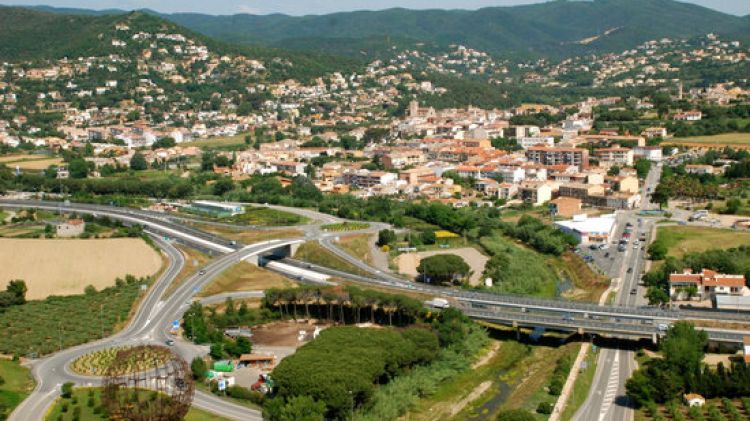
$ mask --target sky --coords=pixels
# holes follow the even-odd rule
[[[270,0],[214,0],[210,1],[200,0],[51,0],[45,4],[43,0],[0,0],[0,4],[11,5],[37,5],[42,4],[60,7],[69,7],[93,9],[104,9],[113,8],[127,10],[147,8],[166,13],[181,12],[194,12],[218,15],[223,14],[248,13],[255,14],[285,13],[290,15],[323,14],[341,11],[364,10],[374,10],[395,7],[403,7],[413,9],[441,8],[446,9],[476,9],[489,6],[506,6],[542,2],[546,0]],[[680,0],[712,8],[727,13],[744,16],[750,14],[750,0]]]

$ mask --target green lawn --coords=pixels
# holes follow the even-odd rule
[[[656,241],[661,242],[667,247],[669,255],[679,258],[688,253],[697,252],[702,252],[711,249],[717,248],[726,249],[740,246],[741,245],[750,245],[750,233],[726,229],[721,229],[705,227],[689,226],[663,226],[658,228]]]
[[[29,370],[18,363],[8,360],[0,360],[0,376],[4,381],[0,386],[0,419],[5,419],[4,416],[8,414],[25,399],[34,388],[34,382]],[[3,407],[8,413],[3,415]]]
[[[95,421],[109,419],[104,415],[104,411],[101,405],[101,390],[98,388],[75,388],[73,395],[70,399],[58,398],[54,405],[50,410],[45,418],[46,421],[63,421],[74,420],[74,411],[80,411],[79,421]],[[224,421],[228,419],[195,408],[191,408],[184,420],[188,421]]]
[[[355,222],[342,222],[344,223],[339,223],[322,225],[321,227],[323,230],[340,232],[347,231],[353,231],[365,229],[369,227],[369,224],[365,223]]]
[[[309,223],[309,219],[294,213],[274,209],[261,206],[245,206],[245,213],[222,220],[228,222],[247,225],[270,226],[285,226],[303,224]]]

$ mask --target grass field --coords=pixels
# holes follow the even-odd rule
[[[672,139],[664,143],[665,145],[674,144],[692,145],[695,144],[703,144],[711,146],[722,146],[726,145],[728,146],[735,145],[750,146],[750,133],[726,133],[712,136],[702,136],[679,138]]]
[[[480,242],[489,255],[500,255],[505,257],[506,265],[497,270],[491,271],[494,283],[490,290],[502,293],[509,293],[529,295],[540,297],[555,297],[557,293],[558,270],[547,262],[547,257],[521,244],[498,233],[491,236],[481,238]],[[491,269],[492,260],[487,267]]]
[[[75,388],[71,399],[58,398],[54,405],[50,410],[45,418],[45,421],[63,421],[74,420],[74,412],[80,411],[78,421],[97,421],[107,419],[101,406],[101,389],[97,388]],[[186,421],[224,421],[228,419],[193,408],[192,407],[184,419]]]
[[[234,136],[227,136],[215,137],[207,138],[185,143],[184,146],[194,146],[202,148],[209,148],[207,149],[216,148],[223,148],[244,145],[244,140],[246,133],[242,133]]]
[[[4,312],[0,313],[0,326],[2,326],[2,341],[0,341],[0,353],[26,355],[33,354],[42,355],[109,336],[121,327],[124,321],[128,320],[134,303],[142,294],[141,285],[148,285],[149,280],[144,279],[130,278],[118,286],[114,286],[93,293],[67,296],[55,296],[42,300],[29,301],[25,304],[8,307]]]
[[[356,234],[354,235],[344,236],[337,242],[340,246],[343,249],[353,256],[354,256],[369,264],[373,263],[370,246],[369,247],[370,234]]]
[[[0,362],[0,377],[5,381],[0,386],[0,419],[5,419],[4,416],[8,414],[25,399],[34,388],[34,382],[29,369],[22,366],[17,362],[1,359]],[[8,412],[3,415],[3,408]]]
[[[309,219],[293,213],[265,207],[259,206],[245,206],[245,213],[228,218],[222,219],[222,221],[240,224],[263,226],[283,226],[303,224],[308,223]]]
[[[247,244],[251,244],[263,241],[278,239],[300,237],[304,235],[302,231],[295,229],[258,230],[237,230],[225,227],[218,227],[212,225],[197,223],[190,224],[204,231],[212,233],[223,237],[232,240]]]
[[[669,255],[680,258],[688,253],[695,252],[701,252],[718,247],[724,249],[735,247],[742,245],[750,245],[750,233],[725,229],[720,229],[704,227],[688,226],[663,226],[658,228],[656,241],[662,242],[667,247]]]
[[[309,241],[301,244],[293,258],[333,269],[355,274],[366,275],[367,273],[350,263],[333,254],[318,243],[313,241]]]
[[[23,155],[12,155],[0,157],[0,163],[4,164],[10,168],[15,169],[16,166],[23,170],[40,170],[48,168],[51,165],[59,165],[63,163],[62,158],[54,158],[44,155],[21,154]]]
[[[51,295],[69,295],[82,293],[87,285],[92,285],[98,289],[113,285],[116,278],[130,274],[137,277],[150,276],[156,273],[162,266],[161,255],[139,238],[97,239],[90,240],[74,239],[15,239],[1,238],[0,243],[0,287],[4,287],[5,283],[13,279],[23,279],[28,287],[27,300],[42,299]]]
[[[250,263],[244,261],[234,265],[223,272],[218,276],[200,292],[199,296],[205,297],[225,292],[263,290],[271,288],[286,288],[295,287],[294,283],[283,276],[274,272],[268,271]]]

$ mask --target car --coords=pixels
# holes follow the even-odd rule
[[[631,267],[627,269],[627,273],[631,273],[633,272],[633,268]]]
[[[200,270],[199,273],[200,276],[205,275],[206,271],[204,270]]]
[[[636,244],[634,244],[633,249],[637,249],[640,247]]]
[[[631,227],[634,225],[630,222],[627,222],[626,225],[626,227]]]
[[[598,246],[594,244],[591,244],[589,247],[590,250],[597,250]]]
[[[174,346],[175,342],[174,340],[170,339],[169,339],[165,342],[167,346]]]
[[[637,294],[637,290],[638,289],[634,288],[630,290],[630,295],[635,295]]]
[[[605,258],[609,257],[610,253],[608,252],[607,251],[604,255]]]

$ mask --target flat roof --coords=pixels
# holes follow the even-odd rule
[[[566,229],[583,233],[609,234],[612,230],[616,221],[614,213],[610,215],[605,215],[598,217],[588,218],[577,218],[573,220],[561,221],[555,222],[555,225]]]

